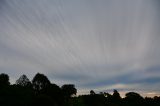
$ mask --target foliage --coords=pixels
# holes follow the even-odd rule
[[[1,75],[0,73],[0,87],[7,86],[10,84],[9,81],[9,76],[6,74],[2,73]]]
[[[16,85],[18,85],[24,87],[30,87],[31,86],[31,82],[30,81],[27,77],[26,75],[24,75],[20,76],[20,78],[16,81]]]
[[[37,92],[38,92],[46,88],[51,84],[48,78],[43,74],[37,73],[33,79],[32,81],[33,89]]]
[[[63,88],[61,88],[63,93],[66,98],[70,98],[71,96],[76,95],[77,91],[74,85],[72,84],[66,84],[61,87]]]

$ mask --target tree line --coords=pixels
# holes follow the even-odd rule
[[[113,94],[111,94],[104,92],[96,93],[92,90],[91,89],[90,94],[76,96],[77,90],[74,84],[64,84],[63,86],[59,87],[58,85],[51,83],[49,79],[44,74],[38,73],[35,75],[31,81],[28,79],[26,75],[24,75],[20,76],[20,78],[16,80],[15,84],[10,84],[9,80],[9,76],[6,74],[2,73],[1,75],[0,73],[0,106],[137,106],[135,105],[142,106],[160,106],[160,97],[156,96],[152,98],[150,97],[143,97],[139,94],[135,92],[127,92],[124,98],[122,98],[117,90],[113,90]]]

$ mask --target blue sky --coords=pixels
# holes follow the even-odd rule
[[[1,0],[0,5],[0,73],[5,73],[9,74],[11,83],[14,83],[16,79],[18,79],[20,75],[25,74],[31,79],[37,72],[44,73],[54,83],[61,85],[67,83],[72,83],[76,85],[79,93],[85,93],[92,89],[98,92],[113,89],[119,89],[122,93],[125,91],[139,91],[145,95],[159,95],[160,87],[160,48],[159,44],[160,40],[160,15],[159,10],[160,2],[157,0],[85,0],[12,0]]]

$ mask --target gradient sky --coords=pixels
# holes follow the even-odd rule
[[[14,83],[22,74],[26,74],[31,80],[37,72],[45,74],[52,82],[61,85],[68,83],[72,83],[76,85],[79,93],[89,92],[90,88],[96,91],[109,91],[113,89],[117,89],[122,93],[126,91],[136,91],[140,92],[144,95],[160,95],[160,11],[160,4],[159,0],[0,0],[0,73],[7,73],[10,77],[10,82]]]

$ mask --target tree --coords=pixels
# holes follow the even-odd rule
[[[61,88],[57,85],[55,84],[50,84],[49,86],[44,89],[43,89],[41,93],[50,97],[59,105],[61,106],[64,102],[64,99]]]
[[[30,87],[31,86],[31,82],[30,81],[27,77],[26,75],[24,75],[20,76],[20,78],[16,81],[16,85],[19,85],[23,87]]]
[[[50,85],[51,84],[48,78],[43,74],[37,73],[33,79],[32,82],[33,89],[38,92],[44,89]]]
[[[140,94],[133,92],[129,92],[128,94],[127,92],[125,96],[127,96],[124,98],[132,100],[138,99],[136,100],[142,100],[143,98]]]
[[[0,85],[1,87],[10,85],[9,78],[10,77],[6,74],[2,73],[1,75],[0,73]]]
[[[139,94],[134,92],[130,92],[128,93],[127,93],[125,98],[123,99],[125,99],[125,103],[129,105],[130,106],[137,106],[135,105],[142,106],[144,103],[144,98]]]
[[[119,92],[116,90],[114,90],[113,93],[113,99],[119,101],[121,98]]]
[[[95,95],[95,93],[92,89],[90,92],[90,95]]]
[[[116,89],[115,91],[114,89],[111,101],[112,105],[117,105],[115,104],[120,105],[121,105],[121,98],[119,93]]]
[[[71,84],[67,84],[65,85],[64,85],[61,87],[63,94],[66,98],[70,98],[72,95],[76,95],[77,91],[77,88],[76,90],[75,85]]]

